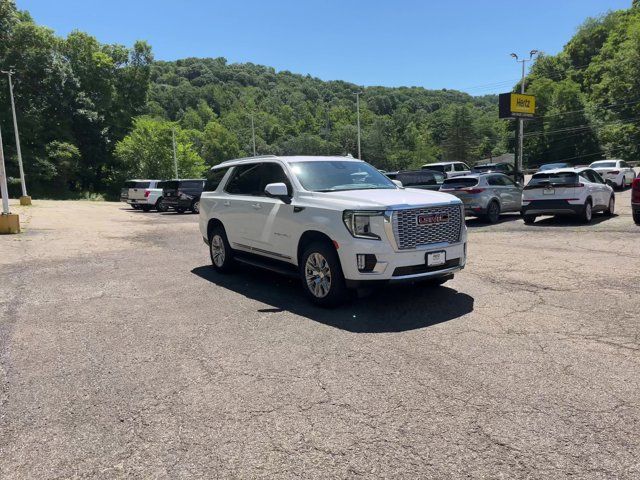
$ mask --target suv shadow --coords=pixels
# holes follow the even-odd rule
[[[558,228],[572,226],[582,226],[587,228],[617,217],[619,215],[615,214],[611,216],[607,216],[601,213],[594,213],[591,222],[587,224],[582,221],[579,217],[570,215],[562,216],[546,216],[538,217],[533,225],[526,226],[528,227],[547,227],[551,228],[555,227]]]
[[[520,213],[515,212],[510,212],[501,214],[499,220],[495,223],[491,223],[479,217],[466,217],[465,221],[468,228],[476,228],[489,227],[494,226],[513,221],[521,219]]]
[[[295,314],[332,327],[355,333],[371,333],[402,332],[427,327],[458,318],[473,311],[474,300],[471,296],[446,287],[429,287],[423,284],[390,286],[382,290],[377,290],[374,295],[368,295],[331,310],[323,309],[312,305],[306,298],[298,280],[260,269],[246,266],[239,266],[237,273],[226,275],[219,274],[209,266],[195,267],[191,272],[199,277],[212,283],[273,307],[259,310],[261,312],[274,312],[289,311]]]

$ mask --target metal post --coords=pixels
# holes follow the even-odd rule
[[[359,97],[362,92],[357,92],[355,93],[356,97],[357,117],[357,135],[358,155],[358,159],[361,159],[361,137],[360,116],[359,101]]]
[[[524,126],[524,122],[522,118],[519,118],[519,127],[518,150],[518,157],[516,169],[516,179],[518,176],[523,170],[523,142]],[[526,60],[524,58],[522,61],[522,67],[521,90],[521,94],[525,94],[525,64]]]
[[[12,110],[14,129],[16,141],[16,147],[18,160],[22,191],[22,196],[25,197],[27,196],[27,192],[22,159],[21,150],[15,105],[13,91],[12,80],[13,70],[3,71],[8,77],[10,93],[10,98]]]
[[[9,198],[5,166],[2,139],[1,130],[0,133],[0,190],[2,197],[2,214],[7,215],[10,213],[9,208]]]
[[[175,128],[173,128],[172,131],[172,141],[173,155],[174,167],[175,179],[179,179],[178,172],[178,167],[176,150],[175,133]]]
[[[253,153],[254,158],[256,155],[256,148],[255,131],[254,120],[254,116],[252,113],[250,116],[251,120],[252,135]]]

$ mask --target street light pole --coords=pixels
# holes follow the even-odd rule
[[[361,91],[355,93],[356,97],[357,117],[357,137],[358,155],[358,159],[361,159],[361,135],[360,118],[359,97],[363,92]]]
[[[16,147],[18,160],[22,191],[22,197],[28,197],[27,193],[21,150],[17,120],[15,104],[13,92],[12,80],[12,76],[15,71],[11,70],[0,72],[7,75],[9,84],[11,106],[12,108],[13,122],[16,141]]]
[[[252,135],[253,155],[255,158],[256,154],[256,143],[255,134],[254,117],[253,112],[250,116],[251,120]]]
[[[518,158],[515,166],[516,176],[523,171],[523,146],[524,124],[524,120],[521,118],[518,119]],[[522,65],[522,72],[520,93],[525,94],[525,78],[526,76],[525,69],[526,62],[532,61],[533,57],[539,52],[536,50],[531,50],[529,53],[529,58],[523,58],[521,61],[516,53],[511,53],[511,55],[516,61]]]
[[[175,180],[179,179],[178,172],[177,154],[176,151],[175,132],[175,128],[172,128],[172,140],[173,158],[174,166]]]

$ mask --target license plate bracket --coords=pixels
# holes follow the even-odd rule
[[[543,190],[543,195],[551,195],[555,194],[555,188],[551,187],[549,187],[544,189]]]
[[[428,252],[426,255],[426,263],[428,267],[445,265],[446,261],[446,251],[438,251],[434,252]]]

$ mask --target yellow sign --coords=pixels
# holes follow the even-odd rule
[[[517,94],[511,93],[510,106],[512,114],[520,114],[523,116],[533,116],[535,113],[535,97],[532,95]]]

